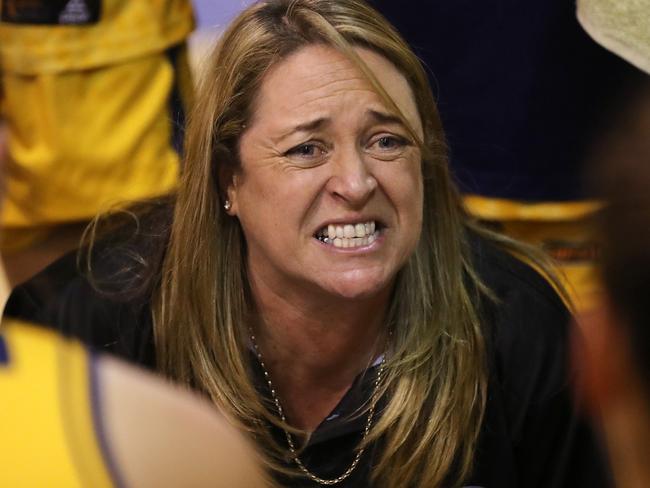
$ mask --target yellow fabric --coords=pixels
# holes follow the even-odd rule
[[[174,187],[178,173],[178,156],[171,144],[168,102],[175,72],[166,54],[160,53],[100,70],[73,72],[26,78],[5,73],[3,77],[5,96],[4,110],[8,121],[10,161],[7,166],[6,198],[2,210],[2,222],[5,227],[28,227],[88,219],[119,202],[163,194]]]
[[[3,324],[2,335],[7,346],[9,359],[8,364],[0,364],[0,431],[2,435],[0,445],[0,487],[109,487],[113,485],[99,448],[93,426],[90,394],[89,359],[86,352],[79,344],[62,339],[50,332],[22,324]]]
[[[539,202],[533,203],[486,197],[475,195],[465,195],[464,200],[465,206],[470,214],[483,221],[496,230],[510,237],[537,247],[547,252],[556,264],[560,279],[567,292],[572,303],[576,310],[583,310],[592,306],[602,288],[599,273],[597,256],[599,249],[599,244],[596,239],[592,217],[603,206],[602,202],[591,200],[572,202]]]
[[[591,215],[602,207],[602,202],[591,200],[572,202],[537,202],[533,203],[504,199],[484,197],[477,195],[464,195],[464,202],[466,207],[471,214],[481,219],[490,220],[527,220],[550,221],[565,221],[579,219]]]
[[[560,280],[567,292],[572,304],[577,311],[586,310],[593,306],[602,288],[599,271],[597,255],[600,244],[595,240],[594,223],[589,219],[577,219],[572,221],[560,222],[526,221],[512,220],[508,221],[490,222],[496,229],[513,238],[540,248],[548,253],[556,265]]]
[[[190,0],[102,0],[101,18],[97,24],[64,26],[11,24],[7,23],[0,24],[0,56],[3,68],[17,74],[34,75],[91,69],[125,62],[148,54],[160,52],[184,40],[195,26]]]
[[[154,0],[140,1],[104,0],[100,20],[97,24],[68,26],[0,24],[0,83],[4,92],[1,109],[8,122],[8,140],[10,159],[6,169],[6,195],[0,219],[4,228],[15,230],[49,226],[88,219],[116,204],[161,195],[174,189],[178,176],[179,158],[171,144],[172,128],[169,107],[170,95],[175,83],[185,89],[183,99],[187,100],[189,68],[184,47],[180,51],[175,68],[165,50],[183,42],[193,28],[193,18],[189,0]]]

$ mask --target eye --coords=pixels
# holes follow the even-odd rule
[[[403,142],[394,137],[390,136],[384,136],[379,138],[376,144],[379,148],[388,150],[393,149],[397,147],[401,147],[403,144]]]
[[[383,134],[371,139],[367,150],[372,154],[380,158],[398,157],[410,143],[407,139],[399,136],[387,134]]]
[[[303,144],[294,149],[290,150],[290,154],[295,154],[304,157],[312,157],[316,156],[319,149],[316,145],[312,144]]]
[[[285,154],[285,156],[293,160],[297,160],[303,162],[313,163],[321,160],[327,155],[327,149],[321,144],[313,142],[301,144],[290,149]]]

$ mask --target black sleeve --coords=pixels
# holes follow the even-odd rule
[[[565,306],[547,281],[529,267],[506,254],[495,250],[483,250],[480,257],[483,278],[498,297],[498,301],[486,307],[489,331],[490,367],[489,399],[486,414],[486,425],[480,442],[478,467],[492,483],[476,484],[489,487],[514,486],[547,488],[598,487],[612,486],[610,472],[600,440],[576,404],[572,383],[569,353],[570,316]],[[506,479],[497,467],[503,468],[508,459],[514,472]]]
[[[6,305],[4,315],[52,328],[67,336],[76,338],[93,349],[118,356],[123,359],[152,369],[155,363],[150,314],[148,304],[141,301],[115,299],[98,291],[78,269],[77,264],[76,253],[70,253],[55,262],[31,279],[13,290]]]

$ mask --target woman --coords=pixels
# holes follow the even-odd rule
[[[470,228],[448,174],[444,138],[424,69],[400,37],[376,12],[359,0],[276,0],[257,3],[242,13],[222,36],[201,82],[196,110],[190,120],[184,173],[174,204],[163,203],[136,220],[135,238],[101,238],[88,255],[91,279],[69,276],[69,263],[61,262],[15,293],[7,310],[42,319],[96,344],[135,361],[154,366],[169,377],[202,391],[257,441],[282,486],[477,486],[597,486],[603,483],[593,444],[570,410],[565,360],[566,309],[544,280]],[[53,301],[43,304],[39,296],[54,277],[66,283]]]

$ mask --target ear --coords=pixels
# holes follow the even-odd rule
[[[222,197],[221,205],[225,205],[226,202],[230,203],[229,208],[225,208],[226,213],[231,216],[236,216],[238,213],[238,195],[240,175],[231,168],[222,166],[219,170],[219,192]]]

